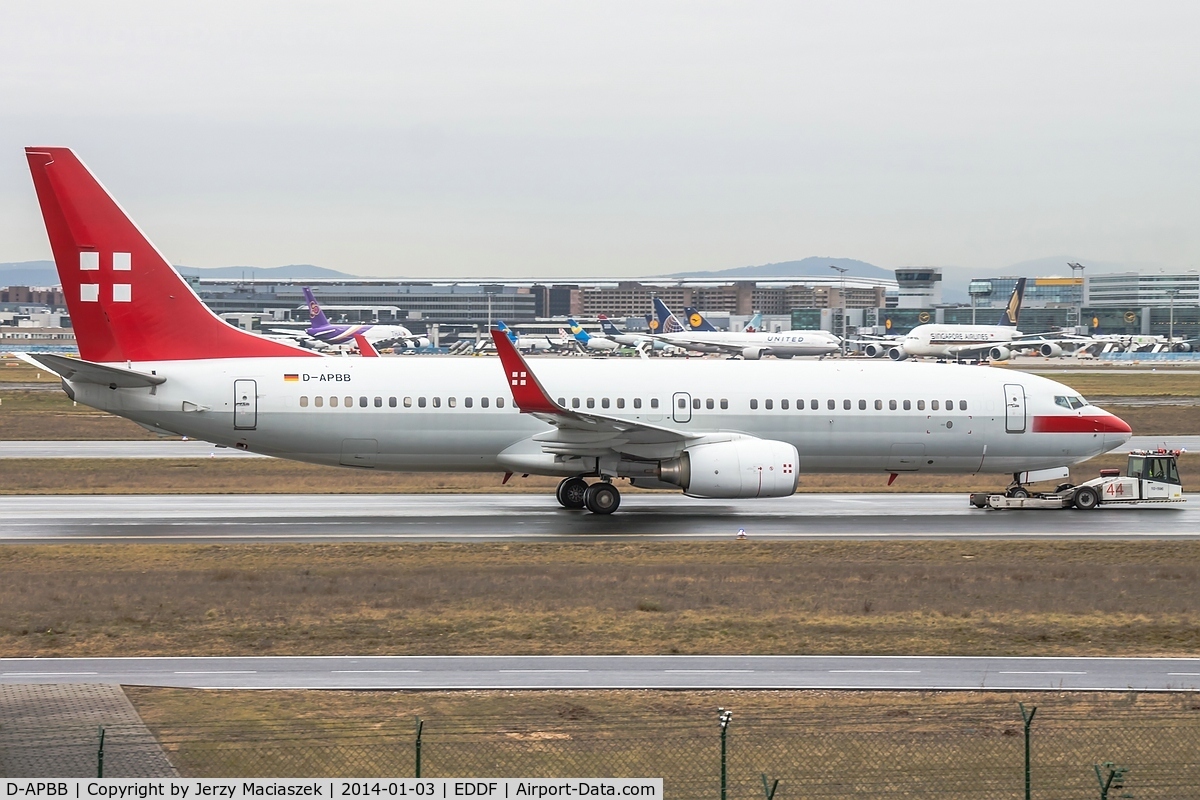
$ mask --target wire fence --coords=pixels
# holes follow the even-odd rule
[[[665,720],[633,719],[601,726],[582,720],[533,721],[495,717],[409,719],[373,721],[315,720],[178,724],[152,731],[140,726],[110,726],[100,729],[44,730],[28,737],[8,729],[0,739],[0,776],[23,777],[38,774],[59,777],[166,777],[662,777],[667,797],[713,800],[771,800],[770,786],[779,781],[774,799],[892,797],[1017,798],[1200,798],[1200,711],[1153,715],[1115,712],[1102,715],[1025,708],[1028,725],[1016,705],[879,712],[873,718],[858,711],[848,720],[831,711],[794,716],[717,716]]]

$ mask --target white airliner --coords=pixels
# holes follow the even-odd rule
[[[81,403],[129,418],[153,430],[177,433],[253,452],[314,463],[371,469],[517,472],[562,476],[556,497],[563,506],[610,514],[621,502],[614,478],[705,498],[783,497],[794,493],[803,473],[995,472],[1052,471],[1110,450],[1129,439],[1130,427],[1054,380],[993,370],[870,362],[691,361],[524,359],[500,331],[491,332],[501,359],[437,357],[410,359],[330,358],[228,326],[209,310],[68,148],[27,148],[28,160],[82,357],[26,355],[62,376],[64,391]]]
[[[654,337],[665,343],[699,352],[720,353],[741,357],[747,360],[756,360],[768,355],[786,359],[796,356],[822,356],[837,352],[840,348],[840,340],[832,334],[821,330],[790,331],[773,333],[763,332],[723,332],[712,330],[690,330],[658,334]],[[674,316],[663,302],[656,297],[653,302],[662,330],[670,329],[663,321]],[[701,315],[695,314],[699,321],[703,322]]]
[[[1046,357],[1057,357],[1064,352],[1063,344],[1073,348],[1087,343],[1088,338],[1047,334],[1024,334],[1017,328],[1026,279],[1019,278],[998,323],[994,325],[944,324],[930,323],[917,326],[903,338],[868,341],[863,347],[863,353],[872,358],[886,355],[894,361],[901,361],[913,357],[926,357],[947,360],[979,360],[1005,361],[1018,352],[1037,352]]]

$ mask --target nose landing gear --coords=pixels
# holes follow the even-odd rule
[[[617,510],[620,504],[620,494],[617,488],[610,483],[604,481],[589,485],[581,477],[573,477],[562,480],[555,491],[556,500],[566,509],[586,509],[596,514],[607,515]]]

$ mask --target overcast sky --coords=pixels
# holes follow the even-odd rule
[[[887,267],[915,264],[971,266],[986,271],[1050,254],[1191,269],[1200,264],[1200,2],[903,2],[432,2],[428,3],[62,2],[8,0],[0,5],[0,262],[50,257],[21,147],[57,144],[72,146],[172,261],[192,266],[316,264],[358,274],[427,276],[637,274],[724,268],[821,255],[859,258]]]

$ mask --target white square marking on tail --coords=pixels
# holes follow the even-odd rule
[[[131,284],[113,284],[113,302],[131,302]]]
[[[80,271],[99,271],[99,252],[80,251]]]
[[[80,299],[84,302],[97,302],[99,295],[99,284],[81,284],[80,289]]]
[[[114,271],[131,271],[131,254],[126,252],[114,252],[112,258],[112,267]]]

